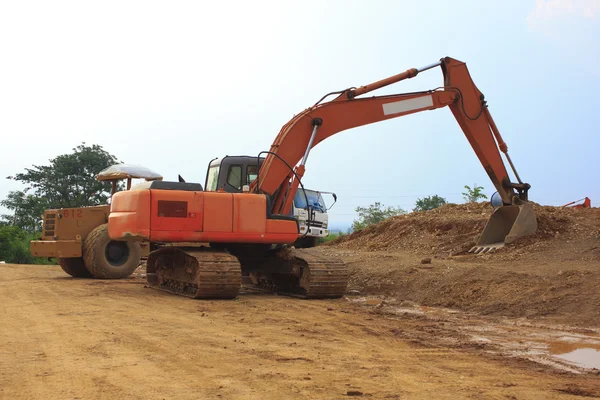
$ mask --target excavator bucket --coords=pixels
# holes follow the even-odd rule
[[[495,250],[513,242],[519,238],[525,236],[532,234],[537,230],[537,221],[532,204],[526,204],[520,205],[502,206],[496,209],[488,221],[475,246],[468,251],[471,253],[487,253]]]

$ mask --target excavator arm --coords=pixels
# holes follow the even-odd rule
[[[297,115],[284,125],[271,146],[249,193],[235,193],[203,191],[180,182],[152,182],[125,192],[115,193],[112,199],[108,225],[109,237],[114,240],[148,240],[155,243],[186,242],[210,243],[215,250],[220,246],[238,257],[245,269],[268,274],[274,271],[280,274],[285,262],[260,258],[263,246],[294,244],[299,236],[297,221],[289,215],[311,149],[322,141],[339,132],[361,126],[427,110],[449,107],[466,137],[497,190],[501,201],[491,201],[496,208],[486,226],[471,250],[475,252],[488,252],[536,231],[537,225],[532,204],[527,201],[528,184],[522,183],[508,155],[506,146],[488,110],[483,96],[472,81],[465,63],[449,58],[444,58],[438,62],[420,69],[412,69],[366,86],[336,92],[332,100],[324,101],[329,95]],[[437,66],[441,67],[444,77],[443,87],[421,92],[369,97],[362,97],[367,93],[405,79]],[[303,284],[316,290],[322,286],[321,278],[333,279],[331,285],[346,281],[337,275],[324,274],[319,266],[326,265],[317,259],[306,256],[303,262],[304,267],[288,271],[294,276],[307,265],[314,262],[316,276],[302,275]],[[163,262],[184,264],[181,253],[168,249],[154,253],[158,258],[149,263],[154,268]],[[191,250],[186,253],[187,260],[196,267],[197,277],[202,277],[206,267],[218,269],[212,261],[205,265],[206,258]],[[199,283],[185,281],[186,269],[167,269],[165,273],[177,272],[180,276],[165,277],[168,288],[171,281],[180,283],[189,290],[201,290],[196,287]],[[500,153],[505,155],[519,183],[512,183]],[[267,267],[271,262],[278,267],[271,270]],[[343,285],[334,290],[337,296]],[[279,284],[287,285],[289,281],[285,280]],[[194,264],[193,257],[200,257]]]
[[[489,112],[483,95],[473,83],[465,63],[448,57],[438,62],[420,69],[410,69],[402,73],[356,89],[349,89],[335,93],[337,97],[327,102],[321,101],[297,115],[283,127],[274,141],[256,180],[251,187],[251,191],[267,194],[274,197],[272,212],[276,214],[287,214],[291,208],[294,196],[305,170],[305,164],[311,149],[325,139],[345,130],[423,111],[449,107],[506,206],[527,200],[528,184],[522,183],[508,155],[507,148]],[[358,98],[366,93],[415,76],[424,71],[439,66],[444,76],[444,87],[422,92]],[[500,152],[505,154],[519,183],[511,182]]]

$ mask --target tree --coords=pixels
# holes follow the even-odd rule
[[[442,206],[447,204],[447,200],[444,198],[437,195],[432,195],[434,196],[430,196],[423,198],[419,198],[416,202],[415,207],[412,211],[420,211],[431,210]]]
[[[401,208],[391,207],[392,206],[384,207],[380,202],[376,202],[368,207],[358,207],[354,210],[359,214],[359,218],[353,221],[352,227],[353,231],[358,231],[365,228],[365,227],[379,223],[391,217],[398,215],[404,214],[407,212]]]
[[[49,208],[46,198],[26,194],[22,191],[11,191],[5,200],[0,201],[0,205],[14,211],[12,215],[3,215],[2,217],[6,223],[16,226],[29,233],[39,232],[42,228],[42,222],[41,217],[45,209]]]
[[[60,155],[50,160],[50,165],[35,165],[15,175],[6,178],[17,181],[27,185],[23,191],[12,191],[5,200],[1,201],[1,205],[12,211],[13,215],[3,216],[5,220],[16,225],[29,232],[39,230],[41,222],[41,217],[44,209],[53,208],[64,208],[88,206],[106,204],[110,195],[111,183],[97,181],[94,176],[102,170],[119,162],[116,157],[106,151],[99,145],[88,146],[83,143],[73,149],[73,153]]]
[[[467,191],[462,193],[464,199],[468,202],[476,202],[480,199],[487,199],[487,196],[484,194],[482,192],[484,188],[475,184],[474,184],[473,188],[470,188],[467,184],[463,187],[468,190]]]

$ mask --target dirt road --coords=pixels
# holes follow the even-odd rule
[[[409,342],[410,332],[427,331],[428,321],[391,317],[345,299],[326,301],[308,301],[248,292],[233,301],[195,301],[145,288],[140,277],[117,281],[80,280],[69,278],[58,267],[0,265],[0,399],[7,399],[156,399],[201,399],[208,398],[235,399],[337,399],[362,397],[377,399],[424,398],[578,398],[600,396],[600,378],[589,374],[569,374],[517,359],[487,356],[468,350],[454,349],[439,343]]]

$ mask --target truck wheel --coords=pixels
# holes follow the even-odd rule
[[[138,268],[141,257],[141,247],[138,242],[118,241],[113,240],[109,237],[107,224],[103,224],[92,230],[85,240],[83,252],[85,265],[94,278],[105,279],[119,279],[124,278],[132,274]]]
[[[59,264],[63,271],[73,277],[80,278],[89,278],[93,276],[86,268],[82,257],[78,258],[58,258]]]
[[[306,248],[310,248],[315,247],[317,246],[318,238],[316,237],[310,237],[306,238]]]

